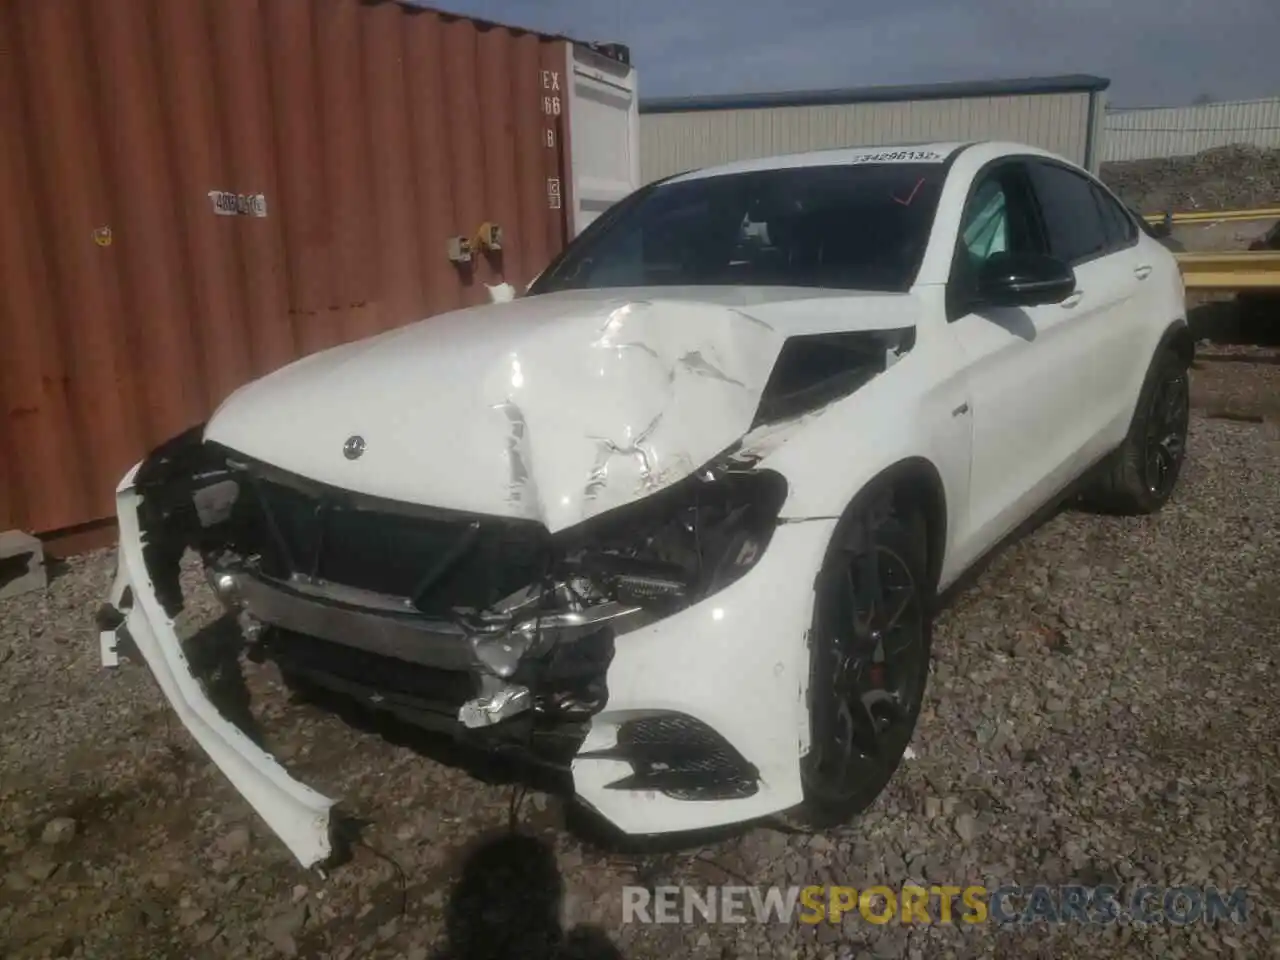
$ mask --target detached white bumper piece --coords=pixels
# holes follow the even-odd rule
[[[124,620],[101,631],[103,665],[115,666],[117,642],[127,636],[147,663],[164,694],[191,735],[305,868],[321,864],[331,856],[330,813],[335,801],[294,780],[277,760],[259,747],[219,712],[191,671],[170,618],[156,596],[152,576],[146,565],[138,513],[141,498],[134,488],[136,465],[118,486],[117,501],[120,538],[117,576],[109,601]]]

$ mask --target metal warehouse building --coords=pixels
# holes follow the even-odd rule
[[[1040,78],[748,95],[642,100],[640,105],[641,143],[641,178],[646,183],[672,174],[719,163],[779,154],[848,146],[887,145],[940,140],[1011,139],[1050,149],[1097,172],[1109,80],[1085,74]]]

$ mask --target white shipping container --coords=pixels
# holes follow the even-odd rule
[[[573,235],[578,234],[607,208],[640,186],[639,117],[636,72],[629,64],[603,56],[582,45],[569,44],[566,76],[570,78],[568,96],[570,119],[570,164],[574,202],[570,225]]]

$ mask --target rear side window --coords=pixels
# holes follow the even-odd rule
[[[1030,162],[1029,166],[1033,185],[1043,216],[1050,254],[1073,266],[1106,253],[1109,246],[1108,230],[1096,199],[1093,185],[1090,180],[1064,167],[1040,162]]]
[[[1115,199],[1099,186],[1094,184],[1093,189],[1096,202],[1099,208],[1107,235],[1109,251],[1122,249],[1132,244],[1138,237],[1138,228],[1134,221]]]

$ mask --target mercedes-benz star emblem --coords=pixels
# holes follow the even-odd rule
[[[353,435],[346,440],[343,447],[343,454],[349,460],[356,460],[362,456],[366,446],[365,441],[360,435]]]

